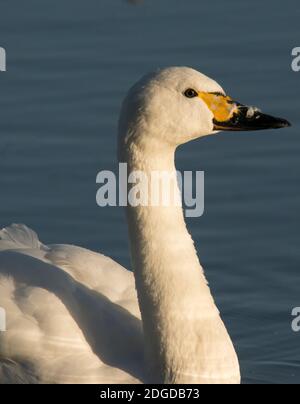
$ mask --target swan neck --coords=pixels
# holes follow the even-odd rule
[[[229,382],[232,375],[227,375],[227,367],[233,365],[233,380],[238,380],[238,367],[235,352],[210,292],[191,237],[187,229],[182,208],[170,200],[169,206],[128,206],[127,211],[128,225],[132,259],[138,297],[142,317],[146,351],[152,383],[207,383],[212,374],[219,383],[219,371],[214,374],[215,369],[221,369],[222,381]],[[175,146],[148,140],[150,135],[145,142],[136,142],[134,138],[127,142],[121,142],[119,150],[120,161],[128,164],[129,173],[133,171],[141,171],[150,176],[153,171],[168,172],[171,176],[176,172],[175,163]],[[225,351],[220,364],[218,357],[221,351]],[[215,337],[215,346],[210,339]],[[178,185],[175,192],[179,193]]]

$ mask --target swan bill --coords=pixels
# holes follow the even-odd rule
[[[291,125],[287,120],[264,114],[257,108],[247,106],[239,103],[223,93],[216,92],[210,93],[200,92],[199,96],[206,104],[212,113],[214,117],[213,121],[214,125],[214,130],[218,131],[222,130],[229,131],[250,131],[272,129],[276,129],[290,127]]]
[[[238,109],[228,121],[220,122],[214,118],[214,129],[218,131],[222,130],[227,131],[252,131],[272,129],[277,129],[286,128],[291,126],[290,122],[284,119],[261,113],[260,111],[251,107],[247,107],[239,104]]]

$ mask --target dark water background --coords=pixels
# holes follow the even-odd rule
[[[173,65],[190,65],[217,79],[232,96],[243,102],[259,106],[266,111],[290,119],[294,126],[290,130],[259,133],[227,134],[208,138],[181,148],[178,154],[178,164],[181,169],[206,171],[206,211],[204,217],[190,220],[189,225],[215,296],[239,353],[244,383],[300,383],[300,335],[291,331],[291,312],[293,307],[300,306],[300,199],[299,178],[300,174],[299,91],[300,74],[291,71],[291,48],[300,45],[300,8],[298,0],[242,2],[238,0],[216,1],[145,0],[138,7],[121,0],[25,0],[2,2],[0,13],[0,46],[6,47],[8,72],[0,74],[0,225],[4,226],[14,222],[25,223],[37,231],[45,243],[72,243],[101,251],[129,267],[126,226],[121,209],[98,209],[95,202],[95,174],[102,169],[115,169],[116,125],[120,103],[128,87],[143,74],[158,67]]]

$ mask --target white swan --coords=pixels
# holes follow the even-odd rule
[[[34,232],[22,225],[14,225],[0,232],[0,307],[5,309],[7,317],[7,332],[0,332],[0,383],[128,383],[151,382],[176,383],[240,383],[239,363],[230,338],[216,308],[197,256],[192,239],[187,231],[181,207],[169,206],[128,208],[129,232],[138,299],[136,295],[133,275],[111,260],[99,254],[75,246],[41,244]],[[147,174],[152,170],[175,172],[174,155],[177,146],[196,138],[216,133],[216,129],[243,130],[277,128],[290,125],[286,121],[261,114],[258,110],[245,107],[231,100],[216,82],[189,68],[170,68],[148,75],[132,88],[123,105],[120,122],[119,139],[119,160],[128,163],[130,170],[141,170]]]

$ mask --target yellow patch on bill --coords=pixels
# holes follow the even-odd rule
[[[200,92],[199,97],[203,100],[214,115],[214,118],[219,122],[224,122],[230,120],[234,114],[238,112],[238,107],[233,101],[231,97],[220,94]]]

